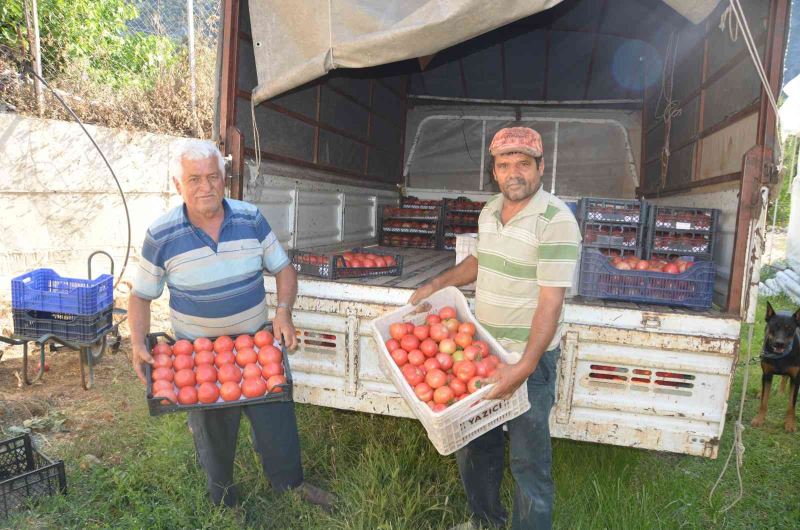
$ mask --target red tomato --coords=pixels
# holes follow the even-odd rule
[[[353,258],[350,262],[350,266],[354,268],[359,268],[363,267],[363,261],[359,259]]]
[[[214,359],[215,357],[213,351],[207,351],[203,350],[195,354],[194,359],[195,365],[200,366],[200,365],[209,364],[209,365],[214,363]]]
[[[251,378],[246,380],[242,383],[241,390],[243,395],[248,398],[254,398],[263,396],[267,391],[267,384],[260,378]]]
[[[467,389],[470,394],[475,392],[479,389],[487,384],[485,380],[478,376],[476,376],[471,378],[467,384]]]
[[[427,357],[431,357],[439,352],[439,347],[437,343],[429,338],[424,340],[420,343],[419,348],[423,353]]]
[[[387,349],[387,351],[392,352],[400,347],[398,340],[394,339],[388,339],[385,344]]]
[[[400,347],[406,351],[410,351],[418,348],[420,344],[420,339],[413,335],[409,334],[402,337],[400,341]]]
[[[401,369],[403,373],[404,377],[409,384],[413,387],[415,386],[424,380],[424,373],[420,367],[408,364]]]
[[[218,368],[225,364],[233,364],[235,361],[235,357],[232,351],[224,351],[220,352],[216,355],[214,363]]]
[[[438,404],[447,404],[452,401],[455,395],[452,389],[448,386],[441,386],[434,391],[433,398],[434,402]]]
[[[352,260],[354,256],[355,255],[351,252],[343,252],[342,255],[344,259],[348,260]]]
[[[155,393],[153,397],[164,398],[160,402],[160,404],[165,405],[175,404],[177,401],[177,397],[173,389],[167,390],[161,390]]]
[[[473,344],[466,347],[463,351],[464,359],[468,360],[473,361],[481,357],[481,350],[479,346]]]
[[[173,390],[174,387],[172,381],[162,380],[155,380],[152,385],[152,390],[154,393],[163,390]]]
[[[259,348],[263,348],[265,346],[272,345],[274,341],[274,337],[272,333],[266,330],[261,330],[256,333],[254,337],[254,341],[255,345]]]
[[[490,371],[494,371],[494,365],[490,362],[485,359],[479,361],[475,363],[476,369],[476,376],[483,378],[487,377]]]
[[[465,393],[467,389],[464,382],[457,378],[453,378],[448,385],[453,391],[455,397],[458,397]]]
[[[189,405],[196,404],[198,400],[198,394],[197,389],[193,386],[184,386],[178,391],[177,397],[178,403],[185,405]]]
[[[210,339],[203,337],[199,337],[201,338],[196,339],[193,344],[195,352],[208,351],[213,351],[213,344]]]
[[[166,343],[162,342],[158,342],[154,347],[152,351],[153,356],[154,355],[162,354],[166,355],[171,356],[173,355],[172,348]]]
[[[251,348],[241,348],[243,349],[238,349],[235,358],[236,363],[241,367],[243,367],[249,364],[257,362],[258,357],[255,351]]]
[[[262,366],[270,362],[280,363],[282,360],[282,354],[281,350],[273,346],[268,346],[261,349],[258,353],[258,361]]]
[[[408,362],[408,355],[406,351],[400,348],[396,348],[391,354],[392,357],[397,366],[401,367]]]
[[[233,341],[230,337],[226,336],[221,336],[215,340],[213,350],[218,354],[225,351],[229,352],[232,351],[234,345]]]
[[[173,381],[174,377],[174,373],[171,368],[161,367],[162,368],[157,368],[153,370],[152,375],[152,380],[158,380]]]
[[[672,263],[668,263],[662,268],[662,272],[668,273],[671,274],[677,274],[680,272],[678,267],[676,264]]]
[[[428,325],[423,325],[421,326],[415,326],[413,333],[415,337],[419,339],[419,341],[423,341],[429,337],[429,333],[430,329]]]
[[[374,259],[365,258],[363,261],[363,267],[368,268],[372,268],[376,267],[376,263]]]
[[[241,371],[235,364],[230,363],[221,365],[219,368],[217,377],[220,383],[224,383],[231,382],[237,383],[241,381],[242,375]]]
[[[174,358],[173,366],[176,371],[186,369],[192,369],[196,363],[192,355],[180,355]]]
[[[406,331],[405,335],[413,335],[413,333],[415,326],[412,322],[406,322],[405,321]]]
[[[268,363],[263,366],[261,373],[264,379],[268,379],[275,375],[279,375],[283,374],[283,369],[281,365],[277,363]]]
[[[397,322],[390,325],[390,330],[389,328],[390,335],[394,340],[400,341],[406,333],[406,329],[404,323]]]
[[[439,310],[439,315],[443,321],[444,320],[456,318],[457,314],[455,308],[449,306],[445,306]]]
[[[460,324],[457,330],[460,333],[465,333],[471,336],[475,334],[476,329],[474,324],[470,322],[467,322]]]
[[[214,383],[217,381],[217,369],[212,365],[204,365],[206,364],[196,367],[196,379],[197,383],[201,384],[205,382]]]
[[[234,346],[237,352],[246,349],[252,349],[254,342],[253,338],[249,334],[238,335],[234,342]]]
[[[439,351],[447,354],[451,355],[457,350],[456,343],[453,339],[447,338],[442,340],[439,344]]]
[[[283,388],[278,385],[283,385],[287,383],[285,375],[280,374],[271,376],[266,382],[267,387],[269,393],[279,393],[283,392]]]
[[[159,368],[163,367],[166,368],[171,368],[173,364],[172,357],[168,355],[161,353],[162,354],[157,354],[153,356],[153,368]]]
[[[426,321],[429,326],[440,323],[441,322],[441,318],[436,314],[430,314],[426,317]]]
[[[500,359],[495,355],[490,355],[486,357],[486,360],[491,363],[493,367],[498,367],[496,366],[500,363]]]
[[[202,403],[208,404],[213,403],[217,401],[219,397],[219,390],[216,384],[211,382],[202,382],[198,388],[198,400]]]
[[[428,372],[435,369],[440,369],[442,368],[439,362],[435,357],[430,357],[432,358],[427,358],[423,364],[423,367],[427,373]]]
[[[257,365],[253,363],[254,364],[249,364],[244,367],[242,374],[244,379],[247,379],[255,377],[261,377],[261,369]]]
[[[425,381],[430,387],[435,389],[445,385],[446,381],[446,373],[439,369],[435,369],[427,372],[425,377]]]
[[[469,360],[459,362],[458,366],[454,365],[453,371],[457,378],[465,382],[467,382],[475,376],[476,370],[475,364]]]
[[[433,397],[433,390],[427,383],[422,382],[414,386],[414,391],[417,397],[421,400],[426,402],[431,400]]]
[[[418,366],[422,365],[425,361],[426,357],[420,350],[412,350],[412,352],[408,352],[407,359],[410,364],[414,366]]]
[[[485,356],[489,355],[489,348],[485,341],[474,341],[473,344],[481,349],[481,356],[485,357]]]
[[[431,407],[433,412],[436,413],[440,412],[446,409],[448,405],[441,403],[436,403]],[[441,389],[436,389],[439,390]]]
[[[384,256],[384,259],[387,267],[392,267],[396,265],[396,260],[391,256]]]
[[[374,261],[376,267],[386,267],[387,265],[385,258],[381,257],[376,257]]]
[[[449,331],[442,323],[438,324],[431,325],[430,330],[430,338],[437,342],[437,343],[449,337]]]
[[[636,264],[635,269],[636,270],[648,270],[650,267],[650,262],[646,260],[641,260]]]
[[[172,351],[176,356],[185,355],[191,355],[194,349],[192,344],[189,340],[181,339],[176,342],[173,346]]]
[[[464,359],[464,355],[463,350],[456,350],[456,352],[452,354],[452,359],[453,357],[454,362],[463,361]]]
[[[446,328],[451,336],[455,335],[460,324],[459,320],[453,319],[442,320],[442,323]]]
[[[174,380],[175,385],[180,388],[188,386],[194,387],[196,383],[195,372],[191,369],[188,368],[179,370],[175,373]]]
[[[472,335],[470,334],[460,332],[456,334],[454,339],[456,344],[462,348],[466,348],[473,342]]]
[[[446,371],[452,368],[454,361],[451,355],[444,353],[438,353],[435,357],[439,364],[442,369]]]
[[[222,384],[219,391],[220,395],[224,401],[234,401],[239,399],[241,395],[241,390],[238,383],[231,381],[229,381]]]

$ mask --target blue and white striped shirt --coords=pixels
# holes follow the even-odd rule
[[[190,223],[183,205],[170,211],[155,221],[147,231],[132,292],[141,299],[153,300],[161,296],[165,283],[169,288],[172,325],[176,335],[181,338],[211,337],[253,332],[266,321],[266,312],[263,270],[275,274],[289,264],[289,259],[267,222],[256,206],[239,200],[223,199],[224,217],[217,244],[209,235]]]

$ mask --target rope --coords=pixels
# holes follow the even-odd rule
[[[250,105],[251,109],[251,117],[253,129],[254,148],[256,164],[256,169],[250,180],[251,185],[254,183],[260,173],[261,167],[261,160],[260,137],[256,120],[255,109],[255,105],[251,95]]]
[[[674,72],[676,64],[677,53],[679,38],[679,34],[674,31],[671,34],[665,50],[665,59],[662,68],[662,80],[661,89],[656,107],[656,119],[663,119],[665,126],[664,144],[660,155],[661,167],[660,180],[662,189],[666,186],[666,180],[669,162],[669,158],[671,154],[669,147],[671,135],[671,123],[672,119],[681,115],[682,111],[678,104],[677,100],[672,99],[674,80]],[[665,102],[665,106],[660,116],[658,114],[658,109],[663,98]],[[667,78],[667,70],[669,70],[669,78]]]
[[[738,24],[731,20],[733,15],[731,6],[728,6],[723,12],[721,16],[719,25],[719,29],[724,32],[727,24],[728,27],[730,39],[734,42],[738,40],[739,28]]]
[[[729,505],[722,509],[719,513],[725,513],[735,506],[743,497],[744,491],[741,470],[745,449],[742,436],[745,428],[742,423],[742,418],[745,398],[748,386],[749,374],[749,365],[752,361],[752,343],[754,324],[750,322],[748,332],[748,368],[745,368],[740,399],[738,418],[735,424],[734,433],[734,440],[732,444],[731,449],[721,472],[709,494],[709,503],[711,503],[714,493],[726,472],[735,451],[736,457],[736,469],[739,488],[739,492],[737,496]]]

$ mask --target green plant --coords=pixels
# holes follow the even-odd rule
[[[789,135],[783,145],[783,165],[780,176],[781,182],[780,189],[777,195],[777,202],[773,201],[769,208],[767,216],[767,224],[771,226],[774,215],[776,227],[784,228],[788,225],[791,205],[791,185],[793,180],[797,175],[798,152],[800,149],[800,141],[796,135]],[[777,216],[775,211],[777,205]]]

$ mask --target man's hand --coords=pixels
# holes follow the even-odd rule
[[[511,365],[502,364],[498,366],[494,374],[488,380],[489,383],[495,383],[495,386],[490,390],[485,399],[509,399],[512,395],[527,379],[535,369],[531,370],[526,366],[521,363]]]
[[[132,362],[134,370],[141,381],[145,384],[147,383],[144,373],[143,363],[153,364],[153,359],[144,344],[133,345],[132,354]]]
[[[272,322],[273,330],[273,334],[277,339],[282,341],[286,348],[292,351],[296,349],[297,345],[297,339],[295,329],[291,317],[290,311],[286,308],[281,307],[276,310],[275,316]]]
[[[409,299],[408,304],[415,305],[424,299],[432,295],[437,290],[432,283],[427,283],[417,289],[416,289]]]

